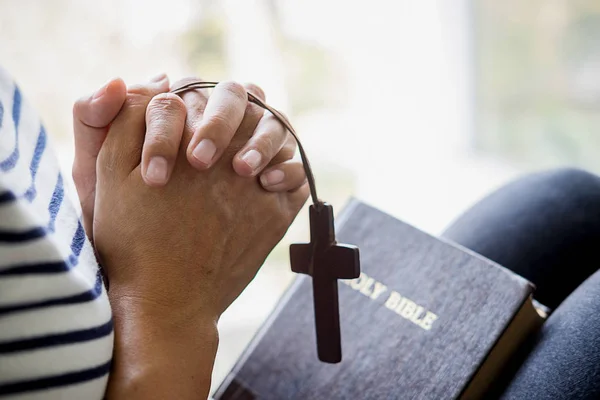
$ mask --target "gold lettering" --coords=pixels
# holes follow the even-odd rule
[[[370,297],[371,297],[372,300],[376,300],[381,294],[387,290],[387,286],[381,283],[376,281],[375,284],[373,291],[373,292]]]
[[[431,330],[433,323],[439,318],[436,314],[427,310],[422,306],[392,290],[384,304],[386,308],[390,309],[400,316],[415,324],[425,330]],[[342,282],[372,300],[377,300],[382,294],[388,290],[388,287],[382,283],[375,280],[362,272],[357,279],[346,280],[342,280]]]
[[[408,300],[407,298],[403,297],[402,297],[397,305],[395,309],[395,311],[397,314],[402,316],[402,311],[406,304]]]
[[[359,277],[351,282],[350,285],[353,289],[358,290],[360,290],[365,281],[368,277],[363,273],[361,273]]]
[[[375,281],[374,279],[369,277],[365,282],[360,290],[361,293],[366,296],[371,296],[372,292],[371,291],[372,286]]]
[[[430,330],[434,321],[438,319],[437,315],[429,311],[427,311],[427,312],[420,324],[421,327],[426,330]]]
[[[417,306],[417,308],[415,312],[413,314],[410,320],[419,326],[421,321],[419,319],[422,315],[425,310],[424,309],[422,306]]]
[[[404,307],[400,312],[400,315],[405,318],[409,320],[411,320],[411,319],[417,308],[417,304],[410,300],[406,299],[406,303]]]
[[[386,307],[391,310],[395,310],[398,303],[402,298],[399,293],[395,292],[397,291],[392,291],[385,304]]]

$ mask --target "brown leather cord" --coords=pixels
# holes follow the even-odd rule
[[[305,151],[296,132],[285,116],[280,112],[267,104],[250,92],[247,92],[248,97],[248,101],[254,103],[270,112],[291,134],[297,143],[301,159],[307,179],[313,204],[318,209],[322,208],[323,202],[318,199],[315,181],[313,173]],[[170,93],[179,94],[190,90],[201,89],[206,89],[213,88],[220,82],[203,81],[199,80],[188,83],[177,88],[172,89]]]
[[[322,362],[337,363],[342,360],[341,337],[339,314],[337,279],[354,279],[359,277],[360,273],[359,251],[357,247],[348,245],[338,245],[335,239],[335,230],[332,206],[318,199],[316,190],[315,181],[306,153],[293,127],[282,113],[268,105],[251,93],[247,92],[249,101],[267,110],[288,130],[295,140],[298,146],[305,173],[308,181],[313,204],[309,209],[310,221],[311,242],[307,244],[291,244],[290,249],[290,260],[293,272],[311,275],[313,279],[313,290],[318,357]],[[214,88],[219,82],[194,81],[171,90],[171,93],[178,94],[189,90]],[[330,284],[335,281],[335,285]]]

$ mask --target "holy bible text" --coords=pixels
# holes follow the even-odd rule
[[[543,318],[532,302],[533,285],[511,271],[465,248],[427,234],[359,201],[352,201],[337,218],[337,237],[341,242],[354,244],[360,248],[361,273],[357,278],[337,282],[343,358],[339,364],[322,364],[313,348],[316,337],[312,278],[304,275],[298,276],[215,394],[217,400],[263,400],[408,399],[413,400],[490,399],[490,389],[503,379],[505,365],[513,365],[513,356],[541,325]]]

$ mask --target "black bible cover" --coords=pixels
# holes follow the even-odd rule
[[[512,353],[527,336],[538,328],[543,320],[533,307],[531,300],[533,286],[518,275],[466,249],[431,236],[354,199],[336,220],[338,241],[359,246],[362,272],[359,279],[339,282],[339,296],[343,359],[339,364],[320,363],[316,353],[311,277],[298,276],[230,373],[214,395],[214,399],[303,399],[466,399],[482,397]]]

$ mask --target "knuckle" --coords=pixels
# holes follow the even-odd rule
[[[233,126],[231,121],[222,113],[214,113],[216,114],[206,117],[206,118],[203,124],[212,129],[216,128],[218,129],[223,128],[227,130],[232,132],[235,130]]]
[[[130,86],[128,86],[127,90],[128,94],[147,97],[151,97],[151,92],[148,86],[141,84],[134,84]]]
[[[145,141],[147,146],[152,147],[162,147],[169,146],[171,142],[169,135],[162,131],[160,131],[148,136],[147,136]]]
[[[277,140],[275,135],[265,134],[261,135],[255,139],[255,146],[258,151],[267,156],[273,156],[276,149]]]
[[[123,109],[129,109],[133,110],[141,108],[145,110],[151,98],[147,95],[138,93],[133,93],[129,92],[127,97],[124,103]]]
[[[282,137],[288,137],[284,135],[288,135],[291,137],[286,127],[276,116],[269,112],[265,113],[265,117],[263,118],[266,118],[268,122],[270,127],[274,127],[272,129],[276,130]],[[286,120],[285,117],[284,120]]]
[[[259,86],[253,83],[246,83],[245,86],[246,90],[256,96],[263,98],[265,97],[265,93],[263,89]]]
[[[259,120],[265,115],[265,109],[259,106],[252,102],[248,102],[246,106],[245,115],[245,117],[248,117]]]
[[[196,81],[201,80],[203,79],[199,77],[187,77],[179,80],[172,84],[172,88],[177,88]]]
[[[170,93],[160,93],[152,98],[148,106],[148,113],[155,112],[182,112],[186,110],[186,106],[182,99],[178,96],[174,94]]]
[[[171,153],[178,151],[178,145],[170,135],[164,130],[160,130],[151,135],[147,135],[145,141],[145,147],[158,151]]]
[[[247,93],[245,89],[240,83],[232,81],[228,81],[218,84],[226,91],[230,93],[239,99],[243,101],[247,101]]]

